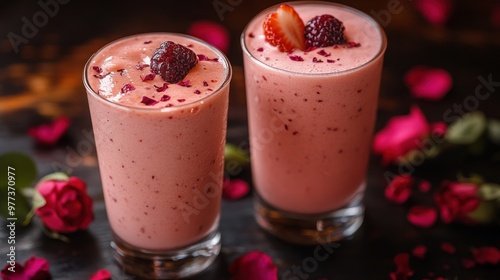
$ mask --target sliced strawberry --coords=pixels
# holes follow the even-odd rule
[[[268,15],[264,22],[263,26],[265,38],[267,42],[274,46],[277,46],[280,51],[285,52],[290,52],[296,49],[304,50],[305,45],[304,28],[304,24],[302,20],[295,10],[290,6],[286,4],[281,4],[277,11]]]

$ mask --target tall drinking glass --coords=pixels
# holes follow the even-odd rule
[[[171,279],[193,275],[205,269],[215,260],[221,249],[220,234],[218,230],[223,172],[223,162],[227,117],[229,85],[232,73],[230,63],[220,51],[202,41],[185,35],[166,33],[152,33],[135,35],[117,40],[105,46],[92,56],[85,67],[83,78],[87,93],[95,140],[107,214],[114,237],[112,244],[115,259],[129,273],[143,278]],[[180,83],[167,83],[158,75],[151,73],[151,57],[156,48],[165,41],[171,41],[192,50],[199,58],[197,63]]]
[[[241,42],[243,51],[249,124],[249,131],[252,175],[256,190],[255,213],[258,224],[267,231],[293,243],[314,244],[342,239],[353,234],[362,224],[364,209],[362,201],[366,185],[367,166],[375,120],[384,54],[386,49],[386,38],[384,32],[374,19],[353,8],[335,3],[302,1],[289,3],[305,23],[317,16],[329,13],[344,23],[346,43],[340,45],[284,52],[266,42],[263,32],[263,22],[269,14],[276,11],[279,5],[268,8],[253,18],[242,33]]]

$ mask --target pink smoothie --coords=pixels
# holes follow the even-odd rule
[[[329,13],[344,23],[346,39],[352,43],[351,47],[325,47],[307,52],[297,50],[292,53],[283,53],[264,41],[262,24],[265,16],[276,10],[277,6],[265,11],[254,18],[242,35],[247,93],[251,157],[254,184],[260,197],[272,206],[291,212],[306,214],[327,212],[343,207],[364,190],[367,167],[376,112],[383,58],[386,45],[384,34],[375,22],[365,15],[344,6],[329,3],[308,2],[304,4],[291,4],[305,23],[315,16]]]
[[[152,250],[166,250],[183,247],[194,243],[217,229],[219,217],[229,86],[231,70],[226,58],[219,52],[200,41],[181,35],[157,33],[139,35],[125,38],[112,43],[99,50],[88,62],[84,79],[87,90],[108,218],[114,234],[127,243],[138,248]],[[181,84],[169,84],[164,88],[164,82],[160,75],[148,80],[150,58],[154,50],[164,41],[171,41],[188,46],[198,55],[203,55],[197,65],[192,68]],[[144,96],[156,102],[143,102]]]

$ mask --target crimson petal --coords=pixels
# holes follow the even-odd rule
[[[404,78],[405,82],[411,93],[414,97],[433,101],[437,101],[443,98],[450,90],[453,83],[451,75],[446,70],[438,68],[434,68],[423,66],[416,66],[407,72]]]
[[[278,278],[277,272],[277,268],[274,264],[272,258],[264,252],[256,251],[252,251],[240,257],[233,261],[229,267],[229,270],[232,276],[231,280],[277,280]]]
[[[246,181],[239,179],[226,179],[225,178],[222,193],[223,191],[223,197],[230,200],[236,200],[241,198],[247,195],[248,194],[250,189],[249,185]]]
[[[407,216],[408,221],[415,225],[415,226],[427,228],[433,226],[437,219],[437,212],[435,208],[424,206],[413,206],[410,210]]]
[[[55,145],[64,134],[67,130],[69,128],[70,122],[69,118],[63,116],[56,119],[51,123],[47,124],[43,124],[36,127],[32,127],[28,130],[28,134],[37,142],[43,145],[47,146],[51,146]]]

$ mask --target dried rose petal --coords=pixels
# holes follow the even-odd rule
[[[427,228],[433,226],[437,219],[437,212],[435,208],[424,206],[413,206],[409,211],[407,215],[407,218],[409,222],[416,226],[421,227]]]
[[[426,255],[427,251],[427,247],[424,245],[418,245],[413,248],[412,253],[413,256],[420,259],[424,259]]]
[[[419,184],[419,188],[420,192],[425,193],[429,192],[431,188],[431,184],[430,182],[426,180],[422,180]]]
[[[211,44],[220,50],[225,53],[229,50],[229,33],[227,29],[222,25],[212,21],[200,20],[192,23],[188,30],[188,34],[201,39]]]
[[[90,278],[89,280],[111,280],[112,278],[112,274],[106,269],[100,269],[94,273]]]
[[[317,57],[313,57],[312,62],[315,63],[321,63],[324,62],[320,59],[315,58]]]
[[[152,73],[148,74],[143,77],[141,74],[140,77],[143,82],[153,80],[156,76],[156,74]]]
[[[274,264],[272,258],[268,255],[262,252],[258,251],[252,251],[240,257],[233,261],[229,267],[229,271],[232,276],[231,280],[278,280],[277,268]]]
[[[297,55],[290,55],[289,58],[294,61],[304,61],[304,60],[301,56]]]
[[[335,63],[335,60],[329,59],[327,59],[327,63]]]
[[[217,57],[213,58],[208,58],[206,55],[202,54],[198,54],[197,56],[199,61],[208,61],[217,62],[218,60],[218,58]]]
[[[239,179],[224,179],[224,181],[222,193],[224,198],[231,200],[236,200],[241,198],[245,196],[249,193],[250,188],[248,183],[246,181]]]
[[[190,84],[190,80],[184,80],[186,81],[181,81],[177,83],[179,85],[185,87],[191,87],[192,85]]]
[[[97,72],[97,73],[101,73],[102,72],[102,68],[98,66],[94,66],[91,68]]]
[[[160,100],[161,102],[165,102],[170,100],[172,98],[168,95],[163,95]]]
[[[153,99],[146,96],[143,96],[141,102],[142,103],[148,106],[152,106],[160,102],[158,101]]]
[[[442,99],[450,90],[453,84],[451,76],[446,70],[438,68],[432,68],[424,66],[416,66],[408,71],[405,75],[404,80],[411,93],[414,97],[434,101]]]
[[[196,94],[201,94],[201,91],[197,89],[193,92]]]
[[[51,278],[49,270],[50,266],[48,262],[43,258],[32,256],[22,265],[16,262],[15,267],[15,272],[9,270],[10,264],[7,264],[0,273],[1,279],[6,280],[46,280]]]
[[[446,23],[451,13],[452,5],[452,0],[416,0],[415,3],[416,7],[422,14],[426,19],[429,22],[436,25],[441,25]]]
[[[29,128],[28,133],[37,143],[47,146],[52,146],[56,144],[59,140],[65,133],[69,127],[70,123],[69,118],[63,116],[58,118],[57,118],[51,123]]]
[[[135,87],[133,85],[126,83],[128,84],[126,84],[121,88],[120,92],[122,93],[126,93],[130,91],[135,90]]]
[[[456,253],[456,249],[451,243],[447,242],[443,242],[441,245],[441,249],[445,252],[449,254],[454,254]]]
[[[160,87],[155,85],[154,86],[157,92],[161,92],[165,91],[168,87],[168,83],[162,83],[164,84]]]
[[[391,280],[405,280],[412,276],[415,272],[410,268],[409,263],[409,257],[410,257],[408,253],[398,253],[394,258],[394,262],[396,265],[396,271],[391,273],[390,272],[390,276]]]
[[[406,175],[398,175],[391,181],[385,189],[384,193],[386,198],[394,203],[401,204],[407,201],[410,196],[412,191],[411,188],[414,181],[413,177]]]
[[[317,54],[325,57],[329,57],[331,54],[332,53],[328,53],[323,49],[321,49],[321,50],[317,52]]]
[[[487,264],[496,265],[500,263],[500,251],[497,247],[485,246],[487,247],[483,247],[477,248],[472,250],[473,257],[476,263],[482,265]]]
[[[264,48],[262,47],[260,47],[258,48],[257,49],[258,52],[263,52],[264,50]]]

